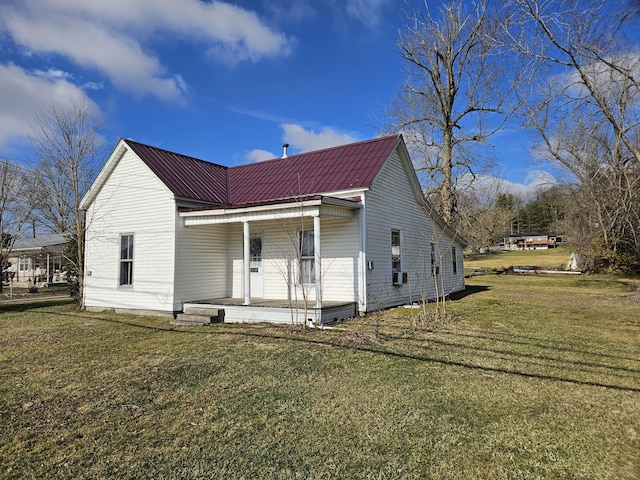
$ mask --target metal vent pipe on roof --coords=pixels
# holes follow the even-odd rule
[[[290,145],[286,143],[284,144],[283,145],[283,154],[281,158],[283,159],[288,157],[287,150],[289,146]]]

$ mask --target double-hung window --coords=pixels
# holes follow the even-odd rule
[[[314,237],[314,231],[310,231],[299,231],[298,246],[299,244],[300,275],[299,279],[301,283],[306,284],[315,283],[315,260]]]
[[[436,264],[436,258],[435,245],[432,241],[430,244],[431,250],[431,254],[430,258],[431,262],[431,269],[432,275],[435,275],[439,273],[439,269],[437,265]]]
[[[452,248],[451,253],[452,251],[452,261],[453,273],[454,275],[457,274],[457,256],[456,247],[454,246],[450,247]]]
[[[31,259],[28,257],[22,257],[20,258],[19,259],[19,271],[27,271],[31,269]]]
[[[132,234],[120,235],[120,263],[119,286],[129,286],[133,284],[133,247],[134,237]]]
[[[391,230],[391,253],[392,273],[396,273],[401,272],[401,238],[399,230]]]

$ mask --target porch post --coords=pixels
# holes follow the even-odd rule
[[[362,207],[359,212],[360,243],[359,247],[360,253],[359,273],[358,277],[359,285],[357,291],[357,295],[359,314],[362,315],[367,311],[367,278],[369,274],[368,270],[369,266],[366,253],[367,237],[366,208],[364,195],[363,194],[362,203]]]
[[[322,286],[321,243],[320,238],[321,234],[320,223],[320,215],[312,217],[314,218],[314,258],[315,266],[314,264],[315,273],[316,295],[315,308],[319,309],[322,308]]]
[[[243,262],[243,269],[244,301],[243,305],[250,305],[250,262],[250,233],[249,222],[245,220],[243,223],[243,245],[244,249]]]

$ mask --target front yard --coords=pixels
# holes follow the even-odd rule
[[[446,304],[452,320],[411,327],[410,310],[395,309],[378,316],[351,320],[331,330],[302,332],[290,327],[218,324],[207,327],[171,327],[166,319],[80,312],[65,304],[19,310],[0,305],[0,478],[406,478],[631,479],[640,476],[640,281],[600,277],[484,276],[469,278],[467,294]]]

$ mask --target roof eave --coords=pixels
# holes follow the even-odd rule
[[[102,188],[104,184],[124,155],[129,147],[124,139],[120,139],[114,148],[103,166],[88,190],[83,197],[79,205],[80,210],[87,210],[93,202]]]

